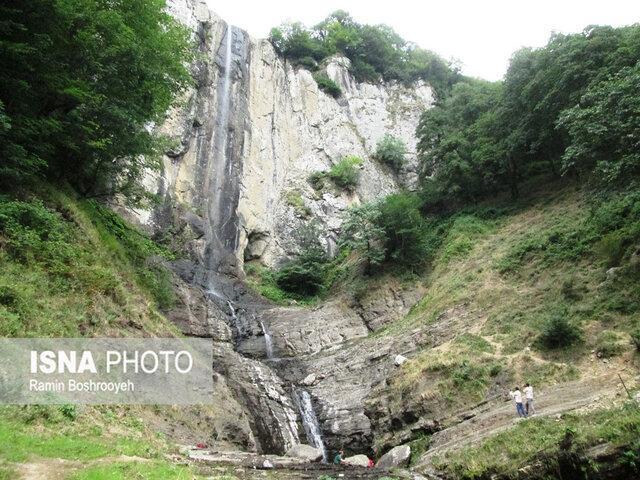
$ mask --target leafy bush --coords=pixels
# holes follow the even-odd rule
[[[640,329],[635,329],[631,334],[632,340],[634,343],[638,352],[640,352]]]
[[[625,252],[625,239],[619,230],[605,235],[595,246],[596,253],[604,259],[607,267],[612,267],[620,265],[620,263]]]
[[[342,93],[342,91],[338,84],[330,78],[329,78],[327,74],[323,72],[318,72],[313,75],[313,77],[318,85],[318,86],[322,91],[335,98],[338,98]]]
[[[0,203],[0,234],[4,239],[4,246],[12,257],[23,262],[37,261],[47,264],[50,268],[64,271],[64,264],[71,262],[77,253],[71,247],[72,232],[68,225],[59,214],[45,207],[41,201],[7,201]]]
[[[551,349],[558,349],[568,347],[580,342],[583,338],[583,334],[581,329],[569,321],[565,313],[555,313],[550,316],[537,340],[538,345],[544,348]]]
[[[326,276],[329,259],[319,239],[320,234],[319,227],[314,224],[307,224],[298,230],[298,243],[300,247],[300,253],[292,260],[275,273],[275,280],[278,287],[288,293],[301,298],[308,298],[320,294],[325,287]]]
[[[289,293],[297,295],[301,297],[312,297],[320,293],[324,286],[324,273],[325,262],[313,259],[303,254],[302,256],[290,262],[276,273],[276,283],[280,288]]]
[[[348,191],[352,191],[357,184],[359,175],[359,169],[363,162],[362,158],[352,155],[345,157],[331,167],[327,175],[337,186]]]
[[[323,171],[317,171],[310,174],[307,180],[310,184],[314,190],[319,191],[323,189],[325,185],[325,180],[327,176],[327,173]]]
[[[72,404],[63,404],[59,406],[59,409],[62,415],[66,418],[70,420],[74,420],[78,417],[78,413],[76,405]]]
[[[374,157],[387,165],[393,170],[397,172],[401,169],[404,163],[404,159],[406,152],[406,147],[404,143],[401,139],[397,138],[390,134],[385,134],[383,138],[378,141]]]

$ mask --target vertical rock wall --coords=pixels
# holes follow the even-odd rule
[[[171,12],[192,29],[201,55],[193,68],[197,84],[168,115],[160,130],[174,139],[178,146],[165,157],[163,173],[147,177],[146,184],[164,197],[164,208],[135,212],[139,221],[153,231],[166,230],[169,224],[176,224],[176,211],[183,223],[205,225],[204,234],[211,223],[206,217],[221,217],[213,221],[213,229],[222,228],[225,240],[240,266],[244,260],[257,259],[269,266],[275,266],[297,251],[295,232],[302,224],[315,220],[323,231],[327,249],[333,247],[346,208],[351,204],[375,199],[404,187],[413,189],[417,179],[414,132],[421,113],[433,103],[433,90],[422,81],[409,87],[395,83],[365,84],[356,82],[348,73],[349,59],[333,57],[323,67],[342,90],[342,95],[336,99],[320,91],[310,72],[295,68],[278,57],[268,41],[251,39],[245,32],[232,27],[230,84],[225,84],[227,24],[210,12],[201,0],[172,0]],[[364,159],[358,186],[352,194],[328,187],[319,193],[308,182],[310,173],[327,170],[346,155],[356,155]],[[408,148],[405,168],[397,175],[371,158],[377,142],[387,132],[403,139]],[[229,115],[231,120],[225,137],[220,134],[220,119]],[[206,242],[192,244],[193,252],[203,257]],[[211,213],[212,202],[218,210]]]

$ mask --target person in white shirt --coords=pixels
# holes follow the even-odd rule
[[[525,399],[526,412],[527,416],[535,414],[534,401],[533,387],[528,383],[527,383],[524,389]]]
[[[514,390],[509,392],[509,395],[514,399],[518,416],[522,417],[526,417],[527,416],[524,410],[523,404],[522,401],[522,394],[519,388],[519,387],[516,386]]]

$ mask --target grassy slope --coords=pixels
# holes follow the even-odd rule
[[[170,305],[172,299],[167,290],[168,272],[146,264],[145,259],[150,255],[171,257],[170,253],[94,203],[75,200],[71,193],[43,185],[36,194],[26,193],[16,198],[0,197],[0,335],[14,337],[29,336],[68,337],[81,336],[174,336],[179,333],[162,314],[160,307]],[[121,478],[194,478],[190,468],[173,466],[162,457],[173,449],[164,437],[149,427],[150,420],[171,417],[171,409],[166,407],[114,406],[110,407],[68,406],[9,406],[0,408],[0,479],[16,478],[18,463],[37,463],[52,459],[65,459],[80,463],[74,478],[86,479]],[[97,460],[120,455],[140,457],[149,460],[142,463],[109,461],[92,465]]]
[[[569,188],[551,188],[534,193],[519,205],[493,218],[472,213],[457,216],[427,278],[427,294],[408,316],[374,335],[392,335],[437,322],[444,317],[457,317],[456,336],[438,347],[424,350],[404,365],[390,383],[391,404],[400,408],[409,401],[438,403],[440,411],[457,412],[510,386],[529,382],[539,387],[597,373],[598,368],[618,369],[632,373],[637,360],[629,334],[640,326],[640,284],[637,265],[631,257],[640,240],[640,202],[636,193],[631,202],[628,195],[615,195],[593,201],[588,193]],[[553,351],[542,348],[536,341],[549,318],[559,313],[583,330],[583,341],[569,348]],[[453,464],[457,473],[464,472],[464,463],[476,454],[462,452]],[[592,350],[610,357],[608,366],[593,360]],[[615,235],[625,240],[612,247],[606,242]],[[621,267],[612,278],[605,272],[612,266]],[[548,447],[550,436],[539,442]],[[485,458],[492,459],[490,447]],[[478,467],[469,467],[478,475]]]
[[[152,282],[141,282],[140,279],[155,277],[154,272],[130,258],[137,251],[150,251],[151,241],[142,236],[126,244],[106,227],[104,218],[93,203],[75,201],[71,195],[49,187],[43,187],[37,195],[25,195],[18,201],[0,197],[0,305],[0,334],[7,336],[119,336],[124,334],[174,336],[178,331],[160,314],[157,290]],[[133,236],[135,231],[129,228],[121,234]]]

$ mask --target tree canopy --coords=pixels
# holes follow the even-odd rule
[[[191,49],[188,30],[177,23],[165,10],[165,0],[10,0],[0,5],[0,145],[1,152],[0,177],[8,183],[38,174],[68,180],[80,192],[87,195],[108,195],[118,192],[124,193],[132,200],[140,200],[143,194],[137,182],[143,168],[152,166],[162,143],[152,132],[153,122],[160,121],[177,93],[191,81],[188,66]]]
[[[277,52],[297,65],[314,70],[325,59],[336,54],[345,55],[351,62],[351,72],[359,81],[376,82],[382,79],[410,82],[422,79],[428,82],[439,92],[443,92],[459,79],[460,75],[457,68],[433,52],[418,47],[399,36],[391,27],[384,25],[368,25],[357,23],[346,11],[336,11],[314,27],[308,27],[300,23],[287,23],[272,29],[269,38]]]
[[[552,175],[569,174],[589,177],[594,172],[598,172],[598,181],[615,182],[628,179],[628,174],[637,174],[640,168],[640,158],[637,153],[640,130],[638,103],[638,63],[640,59],[640,25],[619,28],[592,26],[580,33],[567,35],[554,34],[545,47],[537,49],[521,49],[514,54],[503,82],[492,83],[479,80],[465,79],[453,86],[449,95],[439,100],[437,105],[423,114],[417,130],[418,150],[423,166],[425,194],[429,200],[446,199],[468,203],[507,188],[517,197],[519,183],[544,171]]]

